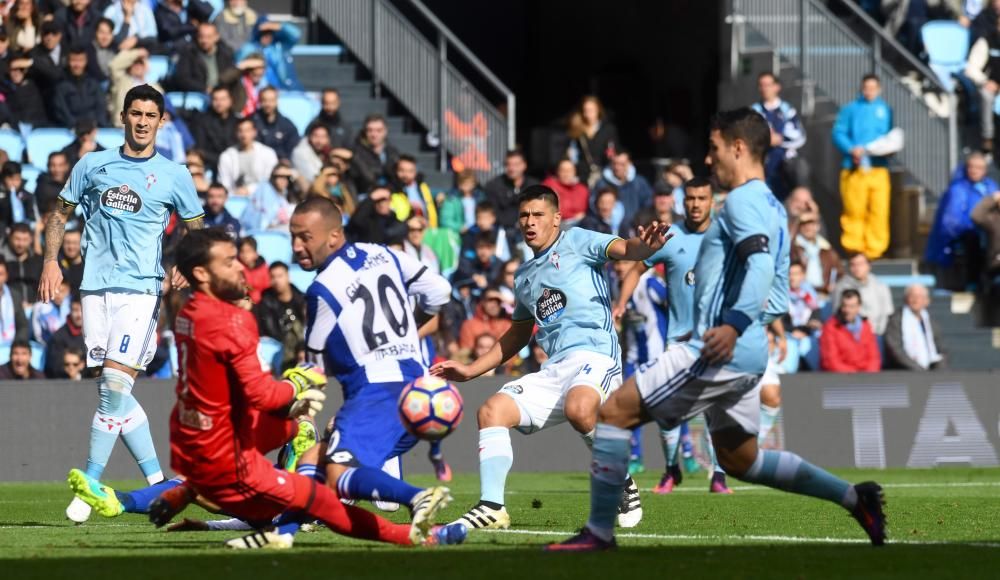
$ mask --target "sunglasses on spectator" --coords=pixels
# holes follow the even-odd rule
[[[423,232],[425,228],[421,227],[410,227],[409,230],[411,232]]]
[[[23,73],[28,71],[30,67],[13,67],[9,69],[9,70],[13,72],[21,72]]]

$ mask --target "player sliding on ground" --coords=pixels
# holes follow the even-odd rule
[[[788,451],[758,450],[759,380],[766,367],[768,352],[764,325],[787,311],[789,252],[786,212],[765,185],[762,161],[771,135],[766,120],[748,108],[718,114],[712,122],[708,160],[721,186],[730,191],[724,207],[703,238],[695,271],[694,337],[684,345],[668,349],[615,392],[601,408],[593,447],[590,518],[580,534],[564,542],[547,546],[550,551],[591,551],[615,548],[613,525],[627,467],[631,428],[654,420],[667,430],[702,412],[706,413],[718,459],[726,473],[745,481],[831,501],[846,508],[861,525],[875,546],[885,542],[882,488],[873,482],[851,485]]]
[[[448,360],[431,368],[432,374],[454,381],[468,381],[504,363],[528,344],[534,326],[538,324],[537,342],[550,357],[541,370],[506,384],[478,410],[481,499],[458,521],[472,528],[509,528],[511,519],[504,506],[505,481],[514,461],[509,431],[513,427],[527,435],[568,421],[590,445],[599,405],[621,384],[621,353],[612,320],[608,287],[603,268],[609,260],[644,260],[665,244],[667,225],[655,222],[648,228],[640,228],[639,236],[630,240],[577,228],[560,232],[561,216],[555,191],[537,184],[522,191],[519,198],[519,229],[535,256],[520,266],[515,275],[515,306],[512,326],[487,354],[467,365]],[[638,524],[642,514],[636,483],[623,471],[615,511],[621,507],[620,523],[627,528]]]

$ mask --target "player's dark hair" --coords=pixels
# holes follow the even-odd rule
[[[244,246],[249,246],[255,251],[257,251],[258,247],[256,240],[253,236],[246,236],[241,239],[238,246],[241,250]]]
[[[694,188],[711,187],[712,183],[707,177],[701,176],[695,176],[685,182],[683,186],[685,190],[690,188]]]
[[[22,348],[27,349],[30,353],[32,349],[31,345],[29,341],[25,339],[17,339],[12,342],[11,347],[11,352],[18,348]]]
[[[859,304],[862,303],[862,298],[860,293],[857,289],[850,288],[843,291],[840,298],[840,303],[838,307],[842,305],[845,299],[852,298],[857,298]]]
[[[297,205],[293,213],[300,215],[312,212],[319,213],[327,223],[332,225],[336,228],[342,227],[343,223],[342,213],[335,203],[328,198],[319,196],[309,196],[302,202]]]
[[[715,114],[711,122],[711,130],[717,130],[728,145],[737,139],[745,143],[753,160],[762,161],[770,145],[770,128],[764,117],[748,107],[743,107],[738,109],[720,112]]]
[[[190,231],[180,242],[176,250],[176,265],[179,272],[193,285],[197,282],[193,276],[193,270],[197,267],[205,267],[211,259],[211,249],[215,243],[225,243],[232,244],[233,240],[223,228],[208,228]]]
[[[289,266],[285,262],[281,261],[274,261],[269,266],[269,271],[277,269],[283,269],[287,271],[289,270]]]
[[[9,230],[9,234],[12,235],[16,233],[25,233],[32,236],[32,229],[27,223],[19,222],[11,225]]]
[[[496,246],[496,237],[494,233],[489,231],[481,231],[476,235],[475,240],[475,246],[486,245],[492,246]]]
[[[164,97],[158,90],[147,84],[143,84],[134,87],[127,92],[124,101],[123,111],[128,111],[134,101],[150,101],[156,104],[159,114],[163,116],[165,108]]]
[[[525,203],[536,200],[542,200],[546,202],[558,211],[559,209],[559,200],[557,194],[550,187],[539,184],[526,187],[518,196],[518,204],[519,206]]]
[[[478,203],[475,208],[475,213],[489,212],[490,213],[496,214],[496,210],[495,206],[490,200],[485,200]]]

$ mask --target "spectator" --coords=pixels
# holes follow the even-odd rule
[[[906,288],[904,295],[904,306],[889,318],[885,336],[886,368],[895,368],[915,371],[942,370],[947,368],[945,356],[937,347],[941,343],[937,325],[933,323],[926,308],[930,305],[929,292],[925,286],[914,284]]]
[[[34,193],[36,202],[42,206],[57,199],[65,185],[69,175],[69,164],[65,154],[59,151],[49,153],[47,164],[47,171],[39,175]]]
[[[522,262],[519,258],[512,258],[504,263],[500,277],[497,278],[494,283],[501,296],[502,304],[505,311],[509,316],[513,314],[513,310],[516,302],[516,298],[514,290],[515,286],[515,275]]]
[[[633,216],[642,208],[649,207],[652,202],[652,189],[647,180],[637,173],[635,166],[631,163],[630,154],[620,149],[612,158],[610,166],[604,169],[602,176],[594,190],[593,200],[596,204],[597,193],[603,186],[612,185],[616,190],[620,208],[616,208],[615,216],[612,222],[612,231],[617,231],[620,223],[625,216]]]
[[[870,262],[864,254],[857,253],[848,258],[848,274],[838,279],[834,286],[832,300],[834,304],[840,303],[840,295],[848,289],[853,289],[859,291],[862,298],[861,313],[870,323],[875,334],[880,336],[884,333],[888,318],[894,311],[891,294],[888,287],[872,274]]]
[[[467,169],[457,174],[455,178],[455,187],[445,195],[439,197],[439,226],[450,229],[462,235],[475,224],[475,213],[477,204],[482,201],[485,195],[478,187],[475,172]]]
[[[207,179],[204,155],[199,149],[191,148],[185,153],[185,163],[194,182],[196,190],[201,197],[208,190],[210,183]]]
[[[211,106],[209,110],[196,115],[196,120],[190,125],[194,128],[193,135],[198,148],[203,153],[206,166],[214,172],[219,162],[219,156],[226,149],[236,143],[236,127],[239,120],[233,111],[233,100],[229,89],[221,86],[216,86],[211,93]]]
[[[301,140],[293,150],[291,156],[292,163],[298,173],[307,181],[313,181],[319,173],[330,151],[330,144],[329,133],[324,125],[313,123],[306,130],[306,138]]]
[[[815,213],[804,213],[798,219],[797,231],[793,243],[791,260],[800,262],[804,265],[807,279],[810,285],[819,292],[825,295],[831,292],[836,281],[841,267],[841,260],[832,246],[819,232],[819,215]]]
[[[256,112],[259,102],[259,92],[266,84],[264,78],[264,60],[258,54],[251,54],[237,63],[235,68],[230,70],[220,78],[220,82],[229,88],[233,97],[234,109],[242,118],[251,116]]]
[[[675,161],[670,163],[665,167],[661,176],[654,187],[654,191],[672,189],[674,201],[674,207],[673,212],[678,220],[685,218],[684,201],[684,188],[686,183],[695,177],[693,171],[690,166],[686,161]]]
[[[257,253],[257,242],[251,235],[240,239],[238,257],[243,266],[249,295],[253,304],[257,304],[261,301],[262,292],[270,286],[270,277],[267,262]]]
[[[53,120],[58,124],[65,127],[75,126],[79,121],[87,119],[95,121],[98,126],[105,127],[110,125],[106,99],[98,81],[87,75],[87,49],[83,46],[77,46],[69,51],[67,70],[68,74],[57,86],[53,101]]]
[[[487,200],[490,201],[496,213],[497,222],[504,228],[511,229],[516,227],[518,219],[518,197],[523,189],[532,185],[539,184],[538,180],[526,175],[527,163],[523,152],[517,149],[506,152],[504,167],[504,174],[495,177],[488,182],[484,188]]]
[[[294,208],[289,199],[294,181],[294,173],[291,167],[285,162],[279,162],[274,167],[267,182],[258,186],[251,196],[249,202],[240,219],[244,233],[251,235],[259,231],[272,230],[288,231],[288,226],[292,212]]]
[[[391,208],[390,201],[391,193],[387,187],[377,186],[358,206],[346,227],[346,231],[350,240],[356,243],[363,242],[385,244],[394,232],[398,232],[401,228],[405,227],[397,218]]]
[[[48,112],[45,105],[46,101],[35,81],[30,77],[29,72],[33,67],[33,62],[31,58],[18,56],[10,60],[8,72],[9,80],[3,91],[7,104],[17,123],[26,127],[43,127],[49,124]]]
[[[771,130],[771,147],[768,151],[765,160],[765,173],[768,186],[779,200],[784,200],[791,188],[808,181],[807,168],[803,159],[798,156],[798,149],[805,145],[806,135],[797,112],[791,104],[780,98],[781,84],[777,76],[769,72],[763,72],[758,77],[758,91],[761,99],[751,107],[766,119]]]
[[[11,346],[10,359],[8,363],[0,366],[0,380],[32,380],[45,378],[41,372],[31,367],[32,348],[29,342],[24,340],[15,340]]]
[[[345,218],[349,218],[356,209],[356,198],[354,194],[346,184],[341,182],[341,172],[337,167],[325,166],[313,182],[308,194],[329,198],[340,204],[340,208]]]
[[[472,361],[484,356],[490,351],[497,342],[497,338],[486,332],[475,337],[473,347],[469,353],[469,359]],[[488,377],[500,374],[505,374],[506,364],[490,370],[480,376]],[[465,324],[475,319],[470,319],[463,323],[463,329]]]
[[[38,44],[42,23],[42,18],[35,0],[16,0],[10,11],[4,18],[5,31],[15,50],[25,52],[30,51]]]
[[[577,167],[568,159],[563,159],[557,165],[555,174],[543,180],[542,184],[555,191],[559,199],[559,210],[564,224],[568,227],[573,225],[585,216],[589,203],[589,192],[586,185],[580,182],[577,176]]]
[[[105,8],[103,15],[105,19],[113,23],[113,32],[116,42],[120,49],[126,50],[140,46],[148,49],[155,48],[158,38],[158,33],[155,16],[149,5],[141,0],[116,0]]]
[[[809,188],[802,186],[794,188],[784,203],[790,223],[797,219],[802,215],[808,213],[819,214],[819,208]]]
[[[252,118],[257,129],[259,142],[273,149],[280,160],[291,160],[292,152],[300,139],[298,132],[294,124],[286,117],[278,112],[278,91],[272,87],[266,87],[259,92],[258,107]]]
[[[33,237],[31,228],[25,223],[14,223],[10,228],[6,246],[2,252],[7,263],[8,283],[24,299],[24,307],[28,307],[37,300],[37,288],[41,273],[42,265],[42,258],[34,252],[32,247]]]
[[[224,44],[220,44],[219,32],[215,25],[208,23],[202,23],[197,27],[196,42],[186,45],[179,50],[178,58],[173,73],[164,83],[169,90],[205,93],[210,93],[213,87],[223,84],[222,78],[234,77],[234,51]]]
[[[24,301],[23,296],[17,288],[8,285],[8,273],[6,263],[0,260],[0,346],[11,346],[16,340],[27,340],[30,333],[30,327],[24,313]]]
[[[979,13],[974,17],[970,26],[970,45],[974,46],[977,41],[989,34],[997,28],[1000,17],[1000,0],[989,0]]]
[[[476,250],[476,241],[481,233],[486,232],[492,234],[496,247],[496,257],[503,261],[509,260],[511,256],[511,251],[514,244],[514,234],[508,233],[508,229],[498,223],[496,211],[492,203],[488,201],[483,201],[478,204],[475,211],[475,224],[463,234],[460,252],[462,258],[471,260],[475,258]]]
[[[96,28],[100,15],[91,4],[91,0],[69,0],[64,20],[64,38],[66,46],[88,46],[93,42]]]
[[[58,23],[51,21],[44,21],[41,26],[41,42],[34,47],[29,53],[32,63],[30,71],[31,77],[37,85],[41,93],[46,96],[46,102],[51,102],[54,89],[65,76],[65,67],[67,63],[67,56],[62,44],[62,31]]]
[[[35,197],[24,188],[24,183],[21,173],[21,165],[13,161],[7,161],[0,170],[0,183],[3,187],[0,191],[0,225],[9,226],[13,224],[22,223],[34,226],[38,219],[39,215]]]
[[[797,334],[796,338],[801,338],[812,333],[815,328],[814,314],[820,309],[819,299],[816,291],[806,278],[806,268],[801,262],[791,261],[789,268],[789,309],[788,313],[791,328],[793,333]]]
[[[468,311],[472,311],[471,307],[479,298],[490,283],[495,280],[501,270],[503,262],[496,257],[496,240],[493,234],[487,230],[477,233],[474,245],[474,255],[471,259],[463,255],[456,270],[452,276],[452,284],[458,291]]]
[[[175,53],[187,43],[191,41],[197,30],[197,25],[208,21],[213,11],[212,5],[203,0],[160,0],[154,11],[159,42],[167,53]]]
[[[989,326],[1000,326],[1000,192],[994,192],[979,201],[972,212],[972,221],[985,232],[987,240],[987,250],[985,258],[981,266],[984,282],[982,297],[984,315],[984,323]]]
[[[849,289],[844,291],[840,298],[840,306],[836,315],[831,317],[824,325],[820,340],[820,348],[821,370],[833,372],[879,372],[881,363],[877,342],[870,323],[860,314],[863,302],[861,295],[857,290]]]
[[[350,147],[350,128],[342,118],[339,111],[341,105],[340,92],[334,88],[325,88],[322,93],[320,112],[311,124],[320,123],[327,127],[333,147]]]
[[[305,296],[290,281],[288,265],[279,261],[269,265],[270,287],[263,291],[260,301],[254,308],[261,336],[269,336],[283,343],[282,371],[305,360],[305,341],[306,303]]]
[[[81,158],[88,153],[98,151],[103,151],[104,149],[97,141],[97,124],[93,119],[85,118],[77,122],[74,126],[75,140],[59,151],[65,154],[71,171]]]
[[[241,229],[241,224],[239,220],[231,215],[225,207],[228,196],[228,190],[220,183],[216,182],[210,185],[204,198],[205,220],[205,227],[213,227],[222,229],[232,237],[234,241],[239,240]]]
[[[82,374],[85,369],[86,363],[84,357],[85,348],[75,348],[67,348],[63,353],[62,360],[62,375],[55,377],[51,375],[46,375],[52,378],[65,378],[74,381],[78,381],[82,380]]]
[[[357,180],[354,178],[355,172],[352,167],[352,162],[354,154],[351,149],[344,147],[334,147],[330,149],[327,157],[329,165],[337,169],[340,174],[340,182],[356,197],[361,193],[357,186]]]
[[[238,50],[249,41],[252,34],[254,25],[258,18],[257,13],[251,8],[247,6],[247,0],[227,0],[225,8],[216,18],[214,22],[217,26],[223,42],[234,52]]]
[[[97,21],[94,39],[88,46],[88,63],[87,74],[102,84],[110,80],[110,63],[119,50],[126,50],[116,45],[113,32],[114,24],[106,18],[102,18]]]
[[[948,188],[940,199],[925,251],[925,260],[937,268],[938,286],[952,290],[962,291],[980,281],[978,274],[983,257],[983,250],[979,231],[972,219],[972,211],[980,200],[1000,190],[996,182],[987,176],[987,159],[981,154],[975,153],[969,156],[963,168],[958,169]]]
[[[864,252],[869,259],[876,259],[885,252],[889,244],[890,184],[886,151],[897,152],[901,147],[884,145],[892,129],[892,112],[887,103],[880,98],[881,88],[879,77],[870,74],[863,77],[860,97],[853,102],[841,108],[833,128],[833,141],[843,155],[840,186],[843,203],[841,246],[848,252]]]
[[[118,127],[125,127],[121,114],[124,108],[125,97],[129,90],[137,86],[147,84],[146,79],[149,69],[149,53],[144,47],[120,51],[109,64],[111,84],[106,107],[113,126]],[[165,92],[162,87],[154,82],[151,86],[161,93]]]
[[[607,120],[604,108],[598,97],[591,95],[583,97],[577,110],[571,115],[567,133],[570,141],[566,152],[568,157],[576,166],[576,174],[587,187],[593,187],[600,178],[602,169],[611,159],[618,149],[619,145],[618,133],[615,125]]]
[[[156,149],[159,154],[177,163],[184,164],[186,157],[186,150],[194,145],[194,139],[184,120],[178,114],[172,103],[167,99],[164,104],[163,123],[157,132]]]
[[[265,76],[267,84],[283,90],[301,91],[303,88],[296,74],[291,49],[299,42],[301,35],[300,28],[289,22],[282,23],[269,20],[266,15],[261,15],[256,21],[250,40],[237,51],[237,60],[241,60],[252,54],[260,54],[266,63]]]
[[[80,229],[67,229],[64,234],[60,263],[60,267],[63,273],[64,279],[69,283],[72,296],[80,296],[80,287],[82,283],[84,264],[82,254],[82,234]]]
[[[437,257],[431,248],[423,244],[426,229],[428,226],[427,219],[422,216],[413,216],[407,220],[406,224],[408,229],[408,233],[406,238],[403,243],[403,249],[405,253],[413,257],[424,264],[432,273],[440,274],[440,265]]]
[[[988,153],[992,153],[994,146],[993,140],[995,131],[994,108],[994,102],[1000,90],[1000,68],[997,64],[995,55],[1000,51],[1000,21],[995,21],[992,27],[972,45],[967,58],[964,74],[978,89],[980,98],[979,110],[980,114],[979,125],[982,141],[982,149]]]
[[[219,158],[217,180],[236,196],[247,197],[254,192],[258,184],[268,179],[278,162],[277,155],[273,149],[257,141],[257,131],[254,121],[249,118],[238,119],[236,126],[236,144],[223,151]]]
[[[388,142],[388,128],[384,117],[378,114],[368,115],[363,124],[363,129],[357,136],[353,150],[354,154],[353,167],[358,188],[361,193],[368,192],[376,185],[386,185],[392,181],[392,172],[400,155],[399,151]],[[329,146],[330,137],[327,133],[327,141]]]
[[[44,344],[48,343],[54,334],[65,324],[70,312],[71,289],[69,283],[64,280],[49,302],[38,301],[33,305],[31,316],[32,340]]]
[[[495,287],[487,287],[482,294],[482,298],[476,307],[474,316],[462,322],[459,338],[459,348],[466,350],[472,350],[475,346],[476,338],[483,334],[489,335],[497,340],[511,327],[511,321],[502,310],[502,295]]]
[[[424,182],[418,180],[418,173],[416,161],[412,156],[404,154],[397,159],[394,173],[395,177],[394,182],[396,190],[391,199],[391,205],[399,220],[404,221],[410,217],[416,215],[425,217],[431,228],[438,228],[438,217],[437,208],[429,186]]]
[[[609,234],[616,230],[614,222],[615,216],[614,217],[615,209],[619,205],[617,193],[612,186],[604,184],[599,184],[595,199],[593,211],[590,212],[576,225],[581,228],[602,233]]]

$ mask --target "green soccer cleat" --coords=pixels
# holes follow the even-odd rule
[[[317,433],[315,425],[310,420],[300,420],[298,423],[298,431],[296,435],[290,442],[287,455],[285,458],[284,465],[286,471],[294,473],[302,456],[305,453],[317,444]]]
[[[118,516],[124,512],[124,508],[112,488],[95,480],[79,469],[73,468],[68,474],[67,481],[76,496],[100,515],[110,518]]]

